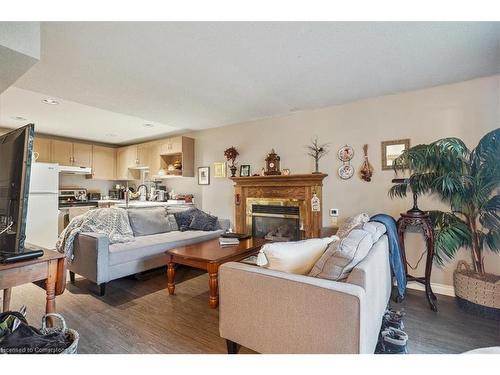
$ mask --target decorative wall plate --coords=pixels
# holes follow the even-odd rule
[[[354,151],[352,147],[347,145],[341,147],[338,152],[338,157],[342,162],[346,162],[350,161],[353,157],[354,155]]]
[[[354,168],[349,164],[345,164],[341,166],[340,166],[338,170],[338,174],[343,180],[350,179],[354,174]]]

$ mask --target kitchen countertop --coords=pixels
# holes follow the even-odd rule
[[[183,201],[172,200],[166,201],[150,201],[130,200],[128,207],[132,207],[141,208],[145,207],[172,206],[192,206],[194,203],[187,203]],[[106,204],[110,203],[114,203],[116,207],[125,208],[126,204],[125,200],[99,200],[98,203]]]

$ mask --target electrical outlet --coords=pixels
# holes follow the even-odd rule
[[[330,211],[330,216],[333,217],[338,217],[339,215],[339,209],[337,208],[331,208]]]

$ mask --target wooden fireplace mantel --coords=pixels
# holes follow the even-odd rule
[[[319,237],[322,225],[322,215],[321,211],[312,211],[311,199],[315,193],[322,204],[322,192],[323,180],[328,174],[293,174],[291,175],[237,177],[232,178],[235,184],[234,188],[235,214],[235,231],[239,233],[250,233],[251,229],[249,225],[248,215],[251,215],[251,207],[247,207],[247,202],[257,199],[284,200],[292,200],[297,203],[300,209],[301,221],[303,229],[302,234],[302,238],[312,238]]]
[[[253,186],[257,185],[274,186],[278,186],[282,184],[304,186],[309,186],[318,184],[322,185],[322,181],[328,174],[319,173],[317,174],[303,174],[259,176],[239,177],[235,177],[231,178],[235,183],[236,186]]]

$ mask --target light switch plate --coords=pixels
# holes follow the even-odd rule
[[[330,216],[333,217],[338,217],[339,215],[339,209],[337,208],[331,208],[330,211]]]

